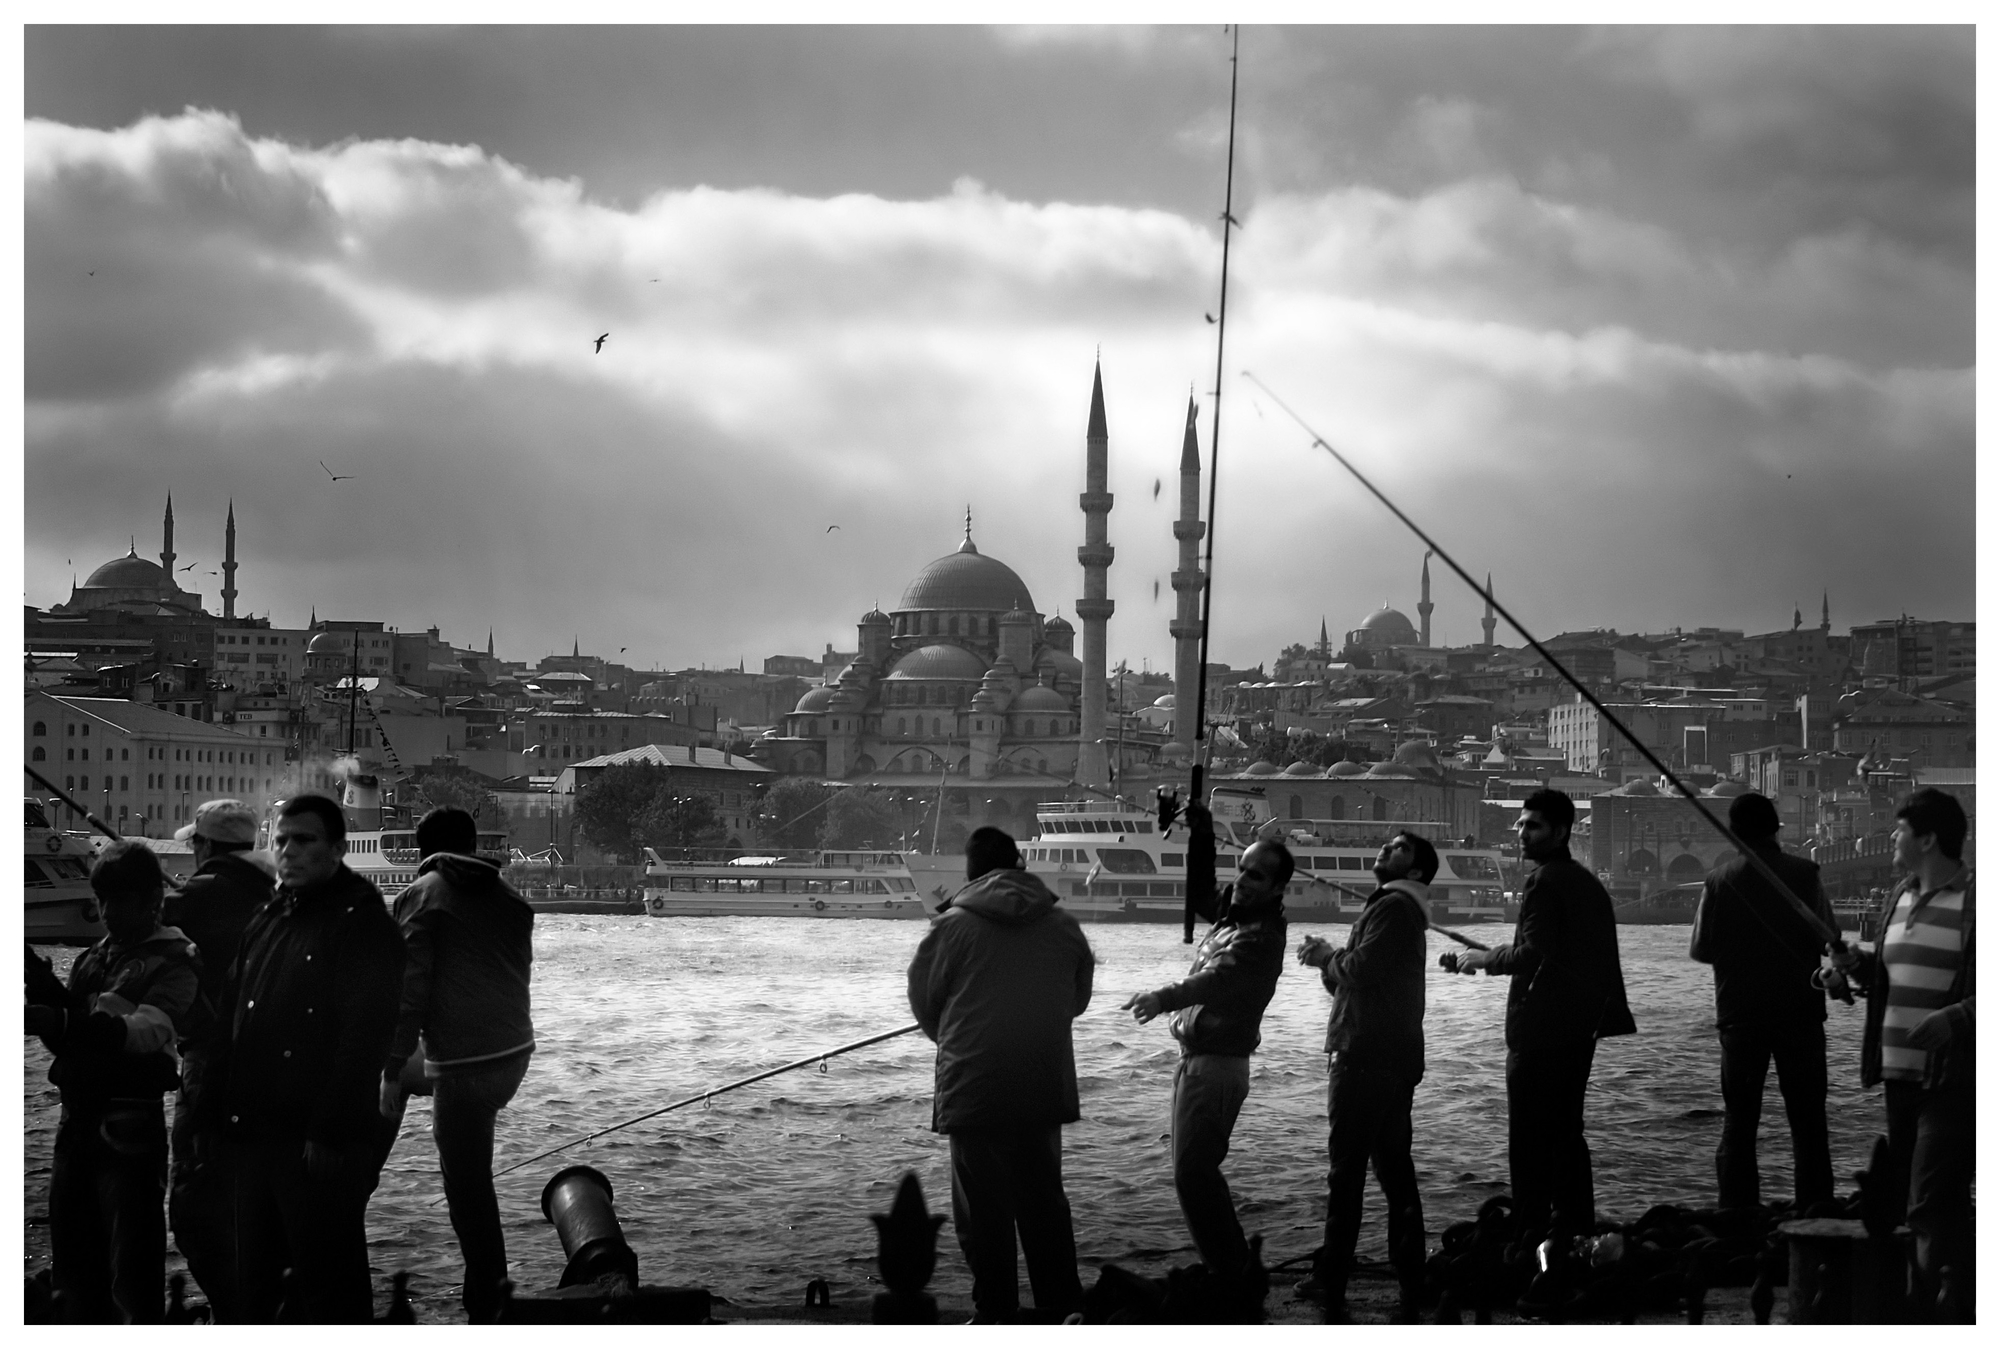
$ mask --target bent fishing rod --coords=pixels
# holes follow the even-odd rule
[[[1323,449],[1429,548],[1523,638],[1542,659],[1637,750],[1715,830],[1736,847],[1755,871],[1774,888],[1793,914],[1826,943],[1828,950],[1838,955],[1847,949],[1837,928],[1831,928],[1796,895],[1780,876],[1698,798],[1680,778],[1507,610],[1495,598],[1490,586],[1482,587],[1463,566],[1259,378],[1246,369],[1243,373],[1310,436],[1314,445]],[[1784,937],[1756,905],[1748,905],[1751,912],[1783,944]]]
[[[495,1179],[562,1152],[577,1147],[631,1126],[697,1103],[703,1103],[714,1097],[796,1069],[822,1063],[831,1058],[911,1033],[920,1029],[917,1022],[805,1057],[699,1093],[632,1117],[538,1153],[495,1172]]]
[[[1230,231],[1236,224],[1233,215],[1233,167],[1241,25],[1232,25],[1231,80],[1225,183],[1225,202],[1222,217],[1222,256],[1217,321],[1215,385],[1212,394],[1211,458],[1205,556],[1202,572],[1202,600],[1193,730],[1200,743],[1190,770],[1190,802],[1201,802],[1206,765],[1213,746],[1204,715],[1210,642],[1210,623],[1220,441],[1220,419],[1224,366],[1224,340],[1226,332]],[[1183,943],[1193,944],[1196,914],[1191,886],[1184,912]]]

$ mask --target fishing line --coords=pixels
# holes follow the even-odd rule
[[[1696,794],[1514,617],[1494,596],[1490,587],[1483,587],[1454,558],[1259,378],[1246,369],[1243,376],[1262,390],[1323,449],[1444,562],[1502,618],[1522,636],[1531,648],[1643,756],[1717,832],[1730,842],[1772,887],[1798,917],[1837,955],[1846,949],[1837,927],[1830,931],[1825,921],[1804,904],[1776,872],[1697,798]],[[1757,906],[1748,906],[1761,923],[1782,941],[1782,935]]]

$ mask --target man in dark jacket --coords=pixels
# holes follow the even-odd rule
[[[1261,1019],[1282,974],[1286,929],[1282,900],[1293,870],[1292,858],[1281,842],[1255,844],[1240,857],[1237,882],[1223,893],[1220,915],[1198,948],[1188,976],[1180,982],[1133,996],[1124,1005],[1142,1025],[1165,1011],[1174,1013],[1170,1027],[1182,1050],[1172,1095],[1171,1140],[1175,1187],[1185,1221],[1204,1265],[1212,1272],[1231,1276],[1245,1265],[1250,1252],[1221,1169],[1249,1084],[1249,1057],[1260,1042]],[[1192,803],[1184,813],[1189,839],[1189,888],[1205,875],[1213,889],[1214,854],[1211,816],[1205,807]]]
[[[1857,978],[1868,997],[1860,1059],[1862,1086],[1882,1085],[1892,1164],[1891,1188],[1913,1234],[1914,1295],[1920,1319],[1970,1323],[1976,1306],[1973,1192],[1976,1153],[1975,890],[1971,869],[1961,859],[1968,826],[1963,808],[1951,794],[1929,787],[1910,794],[1897,808],[1893,862],[1909,876],[1896,893],[1874,952],[1849,947],[1828,961],[1831,970]]]
[[[483,1324],[498,1312],[498,1284],[508,1276],[505,1244],[491,1172],[496,1115],[511,1100],[525,1076],[534,1047],[530,1008],[533,912],[527,902],[501,878],[499,866],[476,855],[477,833],[474,818],[461,808],[440,808],[428,812],[417,825],[416,842],[423,857],[417,879],[399,895],[393,909],[406,949],[400,1016],[381,1077],[381,1110],[386,1120],[401,1120],[405,1068],[423,1038],[423,1073],[432,1094],[432,1128],[450,1216],[466,1264],[461,1299],[470,1321]]]
[[[1589,1233],[1594,1224],[1594,1195],[1583,1108],[1597,1039],[1635,1032],[1624,991],[1613,907],[1600,882],[1571,857],[1567,846],[1575,808],[1566,794],[1546,787],[1527,796],[1514,828],[1525,860],[1535,865],[1524,882],[1514,939],[1487,951],[1446,952],[1439,961],[1449,971],[1511,975],[1505,1020],[1510,1169],[1516,1220],[1522,1232],[1546,1230],[1561,1238]]]
[[[185,933],[201,955],[201,993],[180,1037],[181,1089],[174,1108],[169,1212],[175,1241],[219,1324],[236,1321],[233,1177],[221,1136],[213,1132],[197,1135],[198,1105],[220,1037],[227,1034],[213,1016],[249,918],[275,893],[275,866],[254,850],[258,827],[257,813],[245,802],[224,799],[204,802],[175,838],[190,842],[196,870],[181,888],[166,895],[165,921]]]
[[[198,970],[192,946],[178,930],[159,924],[166,878],[155,855],[142,842],[127,840],[110,845],[94,862],[89,882],[103,909],[108,935],[76,958],[66,990],[30,947],[24,1025],[56,1055],[48,1074],[62,1097],[48,1199],[54,1283],[80,1321],[157,1323],[163,1319],[166,1238],[162,1186],[168,1154],[162,1095],[175,1086],[174,1039],[198,993]]]
[[[288,1309],[293,1318],[314,1323],[366,1322],[374,1315],[363,1217],[386,1151],[387,1126],[378,1112],[380,1074],[395,1026],[404,962],[403,941],[375,886],[345,867],[346,827],[340,805],[327,797],[301,794],[281,806],[275,839],[281,892],[250,921],[217,1014],[229,1036],[201,1105],[203,1117],[220,1117],[235,1156],[238,1298],[243,1320],[262,1323],[275,1319],[287,1268],[295,1271],[300,1305]]]
[[[1387,1203],[1389,1254],[1403,1288],[1406,1313],[1414,1312],[1425,1259],[1422,1207],[1411,1153],[1413,1091],[1425,1072],[1423,1029],[1429,889],[1440,863],[1432,843],[1406,830],[1384,843],[1372,868],[1379,883],[1339,950],[1319,936],[1308,937],[1299,950],[1299,962],[1318,968],[1333,1002],[1327,1035],[1329,1144],[1328,1203],[1324,1241],[1314,1277],[1303,1289],[1331,1310],[1342,1307],[1360,1225],[1366,1177],[1371,1162]]]
[[[1061,1315],[1076,1309],[1082,1298],[1070,1211],[1061,1176],[1061,1126],[1081,1118],[1070,1024],[1090,1003],[1094,958],[1080,926],[1038,879],[1023,870],[1016,843],[1000,829],[976,829],[966,844],[969,885],[958,891],[921,941],[908,972],[909,1005],[925,1034],[937,1044],[933,1129],[950,1137],[954,1226],[973,1277],[975,1320],[1008,1321],[1018,1316],[1016,1230],[1038,1313]]]
[[[1712,965],[1725,1121],[1715,1160],[1722,1208],[1760,1204],[1757,1138],[1767,1070],[1774,1060],[1794,1148],[1794,1200],[1799,1210],[1835,1196],[1826,1115],[1825,994],[1813,981],[1825,943],[1746,857],[1736,856],[1709,874],[1697,909],[1688,953],[1692,959]],[[1756,792],[1734,797],[1729,806],[1730,828],[1830,930],[1838,927],[1821,887],[1817,863],[1783,853],[1776,842],[1781,820],[1769,799]]]

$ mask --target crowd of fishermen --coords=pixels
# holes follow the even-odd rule
[[[1961,857],[1967,818],[1951,795],[1924,788],[1896,811],[1895,862],[1905,874],[1872,953],[1843,945],[1813,862],[1782,853],[1776,807],[1755,792],[1733,798],[1729,824],[1745,851],[1707,877],[1688,954],[1713,967],[1725,1121],[1715,1163],[1721,1210],[1752,1211],[1760,1202],[1756,1139],[1766,1076],[1774,1063],[1793,1139],[1795,1215],[1838,1217],[1827,1129],[1826,1002],[1865,995],[1861,1081],[1885,1086],[1890,1226],[1908,1221],[1911,1306],[1922,1319],[1971,1320],[1973,1301],[1973,885]],[[1023,865],[1012,838],[981,828],[968,841],[968,885],[950,899],[908,968],[909,1004],[937,1048],[933,1127],[950,1137],[954,1229],[972,1275],[975,1322],[1019,1319],[1017,1251],[1025,1257],[1037,1320],[1084,1312],[1062,1171],[1060,1127],[1081,1117],[1069,1025],[1091,999],[1093,957],[1079,924]],[[1514,827],[1528,870],[1511,941],[1443,953],[1446,972],[1510,976],[1503,1026],[1511,1202],[1483,1207],[1480,1226],[1516,1250],[1570,1251],[1600,1232],[1584,1118],[1597,1041],[1637,1032],[1626,1000],[1612,904],[1601,883],[1568,851],[1575,804],[1560,790],[1529,794]],[[1431,841],[1405,830],[1384,841],[1372,869],[1378,882],[1341,947],[1311,935],[1295,951],[1331,994],[1326,1054],[1329,1172],[1324,1240],[1298,1293],[1342,1317],[1371,1165],[1388,1205],[1388,1257],[1409,1313],[1427,1295],[1424,1209],[1412,1157],[1412,1104],[1423,1074],[1429,891],[1440,862]],[[1167,1013],[1181,1052],[1169,1105],[1173,1185],[1204,1276],[1222,1283],[1263,1279],[1258,1247],[1246,1239],[1221,1169],[1251,1082],[1249,1061],[1288,952],[1283,899],[1295,862],[1277,837],[1245,849],[1232,887],[1197,890],[1214,872],[1213,820],[1198,803],[1186,810],[1191,901],[1211,923],[1186,978],[1123,1003],[1140,1024]]]
[[[25,1026],[55,1055],[50,1074],[62,1097],[48,1199],[55,1319],[92,1322],[161,1321],[167,1222],[216,1322],[368,1322],[375,1311],[363,1218],[412,1093],[429,1094],[441,1179],[466,1268],[462,1303],[473,1321],[492,1319],[508,1267],[491,1170],[495,1118],[521,1083],[534,1048],[529,999],[533,912],[492,863],[477,856],[474,818],[459,808],[434,809],[418,823],[419,876],[389,907],[377,887],[347,867],[343,808],[327,796],[301,795],[281,805],[269,854],[255,848],[260,821],[242,801],[206,801],[184,829],[197,867],[184,886],[169,892],[157,855],[141,840],[114,842],[97,857],[90,876],[109,935],[76,958],[66,986],[31,946],[27,953]],[[169,1133],[162,1097],[176,1091]]]
[[[462,1304],[473,1322],[493,1319],[508,1271],[492,1178],[493,1123],[520,1085],[534,1047],[528,992],[533,912],[475,850],[474,822],[463,810],[434,810],[418,824],[419,877],[393,904],[345,865],[345,817],[336,801],[306,794],[280,806],[270,858],[254,849],[258,820],[241,801],[205,802],[190,825],[196,874],[170,895],[156,855],[138,840],[112,844],[91,871],[110,935],[77,958],[66,986],[30,947],[24,1024],[49,1047],[62,1102],[49,1193],[54,1288],[64,1320],[160,1321],[167,1221],[217,1321],[359,1322],[373,1317],[364,1214],[412,1092],[428,1093],[443,1185],[465,1264]],[[1756,1137],[1765,1077],[1774,1062],[1793,1138],[1795,1205],[1803,1214],[1834,1200],[1825,1111],[1827,998],[1866,997],[1861,1079],[1884,1085],[1894,1207],[1911,1232],[1913,1305],[1937,1319],[1969,1319],[1973,1305],[1973,883],[1961,859],[1967,820],[1952,796],[1926,788],[1898,807],[1894,857],[1906,874],[1872,953],[1841,946],[1813,864],[1780,851],[1776,809],[1756,793],[1733,799],[1730,826],[1747,850],[1707,878],[1689,954],[1713,967],[1725,1114],[1716,1172],[1723,1209],[1759,1203]],[[972,1275],[975,1321],[1019,1319],[1018,1257],[1023,1255],[1038,1319],[1080,1313],[1083,1299],[1062,1172],[1061,1127],[1081,1117],[1070,1024],[1090,1003],[1095,959],[1079,924],[1025,867],[1011,837],[986,827],[967,842],[967,885],[943,904],[908,969],[911,1011],[937,1047],[932,1127],[949,1138],[954,1230]],[[1530,794],[1514,827],[1529,870],[1512,941],[1441,955],[1446,972],[1510,976],[1504,1022],[1511,1203],[1481,1212],[1518,1244],[1574,1244],[1598,1229],[1584,1111],[1597,1040],[1632,1033],[1609,895],[1568,850],[1575,805],[1559,790]],[[1300,1293],[1341,1314],[1371,1166],[1389,1204],[1389,1258],[1410,1307],[1422,1296],[1427,1242],[1411,1147],[1413,1098],[1423,1075],[1429,885],[1439,866],[1433,843],[1406,829],[1381,844],[1374,890],[1341,946],[1308,936],[1295,951],[1332,997],[1326,1042],[1329,1171],[1325,1238]],[[1173,1187],[1205,1273],[1221,1283],[1264,1274],[1220,1170],[1251,1084],[1249,1060],[1288,951],[1283,899],[1295,866],[1282,841],[1266,838],[1243,852],[1234,884],[1214,891],[1214,825],[1197,803],[1185,811],[1192,901],[1211,922],[1186,978],[1123,1003],[1141,1024],[1166,1014],[1181,1051],[1170,1104]],[[170,1137],[161,1100],[176,1091]]]

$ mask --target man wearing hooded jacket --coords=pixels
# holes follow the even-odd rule
[[[432,809],[418,823],[419,875],[395,901],[394,915],[404,937],[406,955],[400,1015],[384,1068],[380,1105],[385,1119],[401,1118],[406,1066],[424,1039],[423,1075],[433,1096],[432,1125],[450,1218],[466,1262],[461,1301],[472,1323],[488,1322],[498,1310],[498,1285],[507,1275],[505,1244],[491,1172],[496,1118],[522,1084],[534,1047],[530,1007],[533,911],[491,862],[476,856],[477,836],[475,819],[461,808]]]
[[[1371,1163],[1388,1205],[1388,1251],[1404,1291],[1405,1311],[1412,1311],[1422,1277],[1424,1242],[1421,1200],[1411,1153],[1413,1093],[1424,1072],[1424,1014],[1429,885],[1440,864],[1433,844],[1405,830],[1384,843],[1372,868],[1380,886],[1369,896],[1342,949],[1315,935],[1300,944],[1299,962],[1316,968],[1333,1000],[1327,1034],[1329,1143],[1328,1202],[1324,1241],[1314,1275],[1303,1291],[1317,1294],[1331,1311],[1342,1307],[1360,1225],[1367,1173]]]
[[[967,843],[968,884],[953,897],[922,940],[908,971],[908,1002],[923,1031],[937,1044],[933,1129],[950,1137],[954,1226],[972,1275],[976,1321],[1016,1320],[1019,1308],[1016,1232],[1039,1314],[1058,1316],[1077,1309],[1082,1299],[1072,1223],[1061,1175],[1061,1126],[1081,1118],[1070,1024],[1090,1003],[1094,958],[1076,918],[1056,908],[1056,897],[1023,867],[1013,839],[999,829],[975,829]]]

